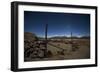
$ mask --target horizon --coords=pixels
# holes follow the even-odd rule
[[[79,38],[86,37],[91,37],[89,36],[72,36],[68,35],[70,36],[62,35],[55,35],[51,36],[47,36],[47,38],[51,38],[58,37],[64,37],[68,38],[73,37]],[[39,38],[46,38],[42,36],[37,36],[38,35],[34,34]],[[33,34],[35,33],[30,32],[26,32],[29,33]]]

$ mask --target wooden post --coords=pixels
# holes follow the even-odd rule
[[[48,24],[46,24],[45,29],[45,39],[47,43],[47,36]]]
[[[72,35],[72,31],[71,34],[71,45],[73,41],[72,39],[73,39]]]
[[[48,28],[48,24],[46,24],[45,27],[45,49],[44,56],[47,57],[47,41],[48,43],[47,36]]]

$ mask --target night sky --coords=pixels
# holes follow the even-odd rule
[[[66,13],[61,13],[45,12],[36,12],[28,11],[24,11],[24,31],[27,32],[31,32],[36,34],[37,36],[44,37],[45,33],[45,25],[48,24],[48,37],[57,36],[70,36],[71,32],[73,33],[73,36],[79,36],[77,37],[84,36],[89,36],[90,34],[90,15],[88,14],[82,14]]]

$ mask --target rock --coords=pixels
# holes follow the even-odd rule
[[[24,40],[27,40],[27,42],[37,41],[39,39],[37,37],[34,33],[26,32],[24,34]]]

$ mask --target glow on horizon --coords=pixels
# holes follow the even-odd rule
[[[71,34],[65,35],[58,35],[54,34],[56,35],[47,35],[48,38],[55,37],[71,37]],[[72,37],[78,37],[79,38],[85,36],[90,36],[88,35],[72,35]],[[38,37],[43,37],[44,39],[45,35],[41,36],[43,35],[38,35]]]

